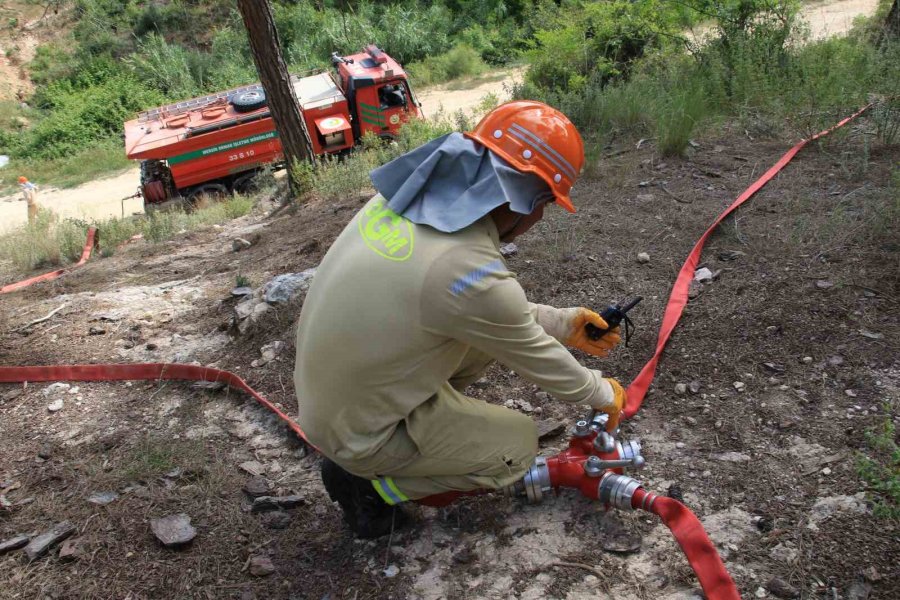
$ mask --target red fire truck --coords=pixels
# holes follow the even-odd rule
[[[256,84],[184,101],[143,112],[135,119],[125,123],[125,147],[128,158],[141,160],[141,192],[147,209],[175,200],[194,201],[202,196],[219,197],[235,192],[246,192],[253,189],[255,176],[266,166],[283,167],[282,147],[261,85]],[[368,132],[387,139],[393,138],[404,123],[422,114],[402,66],[376,46],[368,46],[364,52],[344,57],[332,54],[335,70],[291,79],[308,132],[312,152],[317,155],[338,154],[351,148]]]

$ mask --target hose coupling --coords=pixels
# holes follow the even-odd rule
[[[522,480],[520,480],[504,488],[504,493],[509,496],[526,496],[530,503],[540,503],[545,495],[553,489],[550,480],[550,474],[546,457],[536,457],[534,463],[526,473]]]
[[[586,420],[580,420],[576,422],[575,426],[572,431],[573,436],[581,438],[586,437],[591,434],[591,428],[589,422]]]
[[[602,478],[598,486],[598,499],[611,507],[627,511],[633,510],[632,504],[632,499],[636,490],[642,487],[641,483],[634,479],[628,476],[607,472]]]

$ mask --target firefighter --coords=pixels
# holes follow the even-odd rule
[[[295,387],[299,406],[299,423],[323,455],[322,478],[331,499],[339,503],[349,526],[360,538],[387,534],[402,514],[391,507],[410,500],[447,499],[464,491],[500,489],[521,479],[538,454],[534,420],[520,412],[468,397],[463,393],[495,359],[561,401],[588,406],[617,418],[625,403],[625,393],[617,381],[579,364],[565,345],[604,358],[620,340],[617,329],[595,342],[585,335],[586,323],[608,327],[597,313],[582,307],[560,309],[530,302],[501,255],[499,246],[530,230],[551,201],[575,213],[569,193],[584,164],[583,141],[564,114],[539,102],[515,101],[494,109],[470,132],[449,134],[430,142],[371,172],[377,194],[358,212],[330,248],[317,271],[301,312],[296,341]]]
[[[30,225],[35,222],[38,212],[38,206],[36,198],[37,192],[37,186],[31,182],[24,176],[19,176],[18,182],[22,191],[24,200],[26,201],[27,207],[27,212],[28,224]]]

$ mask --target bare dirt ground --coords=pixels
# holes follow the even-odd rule
[[[0,556],[0,598],[429,598],[591,598],[687,600],[700,597],[692,572],[666,529],[646,513],[605,515],[600,507],[568,492],[535,507],[497,496],[468,499],[444,511],[411,507],[414,523],[385,540],[354,541],[320,484],[316,460],[270,415],[240,393],[202,391],[178,382],[0,386],[0,491],[10,505],[0,509],[0,541],[69,520],[76,528],[77,557],[65,562],[55,551],[29,565],[20,551]],[[626,436],[642,439],[649,467],[636,475],[657,493],[679,485],[689,507],[700,516],[746,598],[774,597],[775,577],[806,599],[892,599],[900,596],[900,530],[896,521],[876,517],[855,463],[867,429],[900,418],[900,244],[897,236],[896,185],[890,183],[900,150],[862,143],[874,127],[866,118],[803,153],[709,241],[703,263],[719,275],[691,300],[641,413],[625,426]],[[58,280],[4,297],[0,307],[0,365],[94,362],[194,361],[233,370],[290,413],[297,409],[292,393],[293,327],[302,299],[270,310],[243,336],[227,327],[235,303],[229,293],[239,274],[257,288],[277,274],[312,268],[367,196],[334,202],[311,201],[291,215],[250,217],[158,245],[138,242]],[[649,357],[672,280],[690,248],[709,222],[790,145],[789,139],[748,139],[742,126],[707,135],[687,159],[660,159],[651,145],[622,141],[575,190],[576,216],[556,211],[523,239],[510,263],[533,302],[600,308],[629,294],[642,294],[635,338],[606,361],[578,357],[628,382]],[[505,368],[496,367],[467,393],[491,402],[510,403],[541,421],[573,422],[581,410],[554,401]],[[250,476],[240,465],[262,473],[275,495],[298,494],[303,504],[284,513],[252,514],[244,487]],[[187,513],[198,533],[192,545],[179,551],[162,548],[150,532],[149,520],[173,513]],[[626,556],[603,551],[612,523],[643,539],[641,551]],[[253,576],[248,560],[260,554],[273,560],[274,574]],[[259,366],[260,348],[277,340],[287,345],[273,361]],[[255,241],[251,248],[234,254],[230,240],[239,235]],[[87,500],[97,492],[115,492],[118,497],[103,507]],[[545,454],[563,447],[564,433],[543,441]],[[22,327],[62,305],[63,309],[37,326]],[[692,382],[697,392],[675,393],[675,384]],[[552,566],[556,562],[581,563],[597,570]],[[637,263],[638,252],[648,252],[650,263]]]

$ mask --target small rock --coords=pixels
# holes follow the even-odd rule
[[[239,286],[241,287],[236,287],[231,290],[231,295],[235,297],[243,297],[251,295],[253,293],[253,289],[248,286]]]
[[[748,462],[752,460],[750,456],[746,454],[735,452],[727,452],[725,453],[712,455],[713,459],[718,461],[727,462],[737,463],[744,462]]]
[[[806,356],[802,358],[802,363],[806,364],[810,364],[813,362],[813,358],[809,356]]]
[[[637,254],[637,262],[641,264],[645,264],[650,262],[650,258],[649,254],[645,252],[642,252]]]
[[[50,443],[43,443],[37,455],[40,459],[48,460],[51,458],[53,452],[54,446]]]
[[[839,355],[835,355],[828,358],[827,361],[830,366],[841,366],[844,362],[844,358]]]
[[[859,330],[860,335],[865,337],[871,339],[879,340],[884,338],[884,334],[877,332],[872,332],[868,330],[864,329]]]
[[[792,599],[799,596],[799,590],[789,584],[782,579],[774,577],[766,583],[766,587],[770,593],[779,598],[786,599]]]
[[[388,578],[392,578],[399,574],[400,570],[396,565],[391,565],[382,571],[384,576]]]
[[[689,284],[688,293],[688,298],[693,299],[697,297],[702,293],[703,289],[703,285],[700,283],[692,280]]]
[[[689,416],[686,416],[684,420],[689,425],[693,426],[697,424],[697,419],[693,417]]]
[[[265,466],[258,461],[252,460],[254,461],[247,461],[239,465],[239,468],[254,476],[261,476],[265,474],[266,470]]]
[[[246,249],[252,247],[252,243],[248,240],[239,237],[232,240],[232,248],[233,252],[239,252]]]
[[[695,380],[690,382],[688,386],[689,391],[693,394],[695,394],[699,393],[701,388],[701,384],[699,381]]]
[[[261,521],[264,526],[271,529],[280,530],[285,529],[290,525],[291,519],[290,514],[282,510],[279,510],[265,513],[261,516]]]
[[[855,390],[851,389],[847,389],[843,392],[849,397],[856,398],[858,394]]]
[[[262,357],[251,362],[251,366],[256,367],[263,366],[276,359],[276,358],[283,350],[285,346],[285,343],[281,341],[274,341],[261,347],[260,352]]]
[[[775,561],[787,565],[792,565],[797,561],[799,554],[797,550],[782,543],[780,543],[773,548],[768,555]]]
[[[30,562],[46,554],[50,549],[70,536],[76,531],[76,527],[66,520],[55,525],[48,531],[39,535],[30,541],[24,550]]]
[[[254,498],[268,495],[271,491],[271,487],[268,481],[263,476],[254,476],[249,478],[243,487],[243,490],[250,496]]]
[[[59,560],[66,562],[70,562],[84,558],[85,554],[81,546],[81,538],[74,538],[66,540],[62,543],[59,554]]]
[[[58,412],[63,409],[64,405],[64,401],[62,399],[58,399],[47,406],[47,410],[52,413]]]
[[[145,349],[148,351],[154,351],[158,349],[158,345],[154,343],[150,343],[146,344]]]
[[[190,542],[196,537],[196,530],[191,524],[191,518],[186,514],[180,513],[157,519],[152,519],[149,523],[154,534],[163,545],[170,548],[178,547]]]
[[[880,581],[883,577],[874,566],[870,566],[862,571],[864,578],[871,582],[875,582]]]
[[[694,276],[694,280],[700,283],[704,283],[711,282],[714,278],[711,270],[705,267],[695,270]]]
[[[674,446],[678,449],[682,449],[686,447],[686,444],[683,442],[677,442]]]
[[[87,501],[95,505],[104,506],[114,502],[119,496],[116,492],[110,491],[104,492],[97,492],[88,497]]]
[[[268,556],[261,555],[251,556],[249,571],[252,576],[261,577],[267,576],[275,572],[275,567],[271,560]]]
[[[500,248],[500,252],[503,257],[509,257],[513,256],[518,253],[518,246],[514,243],[503,244]]]
[[[687,385],[683,383],[677,383],[675,386],[675,393],[679,395],[684,395],[687,391]]]
[[[57,382],[50,385],[42,390],[42,394],[46,397],[48,397],[59,392],[70,389],[71,385],[61,382]]]
[[[740,381],[735,381],[733,384],[734,389],[739,392],[743,392],[746,388],[746,384]]]
[[[826,280],[816,280],[815,285],[818,289],[825,290],[830,288],[834,285],[832,281]]]
[[[0,556],[23,547],[27,545],[30,538],[26,535],[20,535],[4,541],[0,543]]]
[[[255,498],[251,507],[251,512],[255,513],[262,512],[285,509],[291,509],[301,505],[305,504],[305,498],[297,495],[291,495],[289,496],[263,496]]]
[[[754,594],[756,598],[763,598],[767,597],[768,593],[765,588],[761,587],[758,587]]]
[[[101,335],[105,335],[106,334],[106,330],[102,328],[94,326],[91,326],[88,333],[91,336]]]
[[[821,470],[821,473],[826,476],[830,475],[832,472],[832,470],[828,467],[826,467]]]

